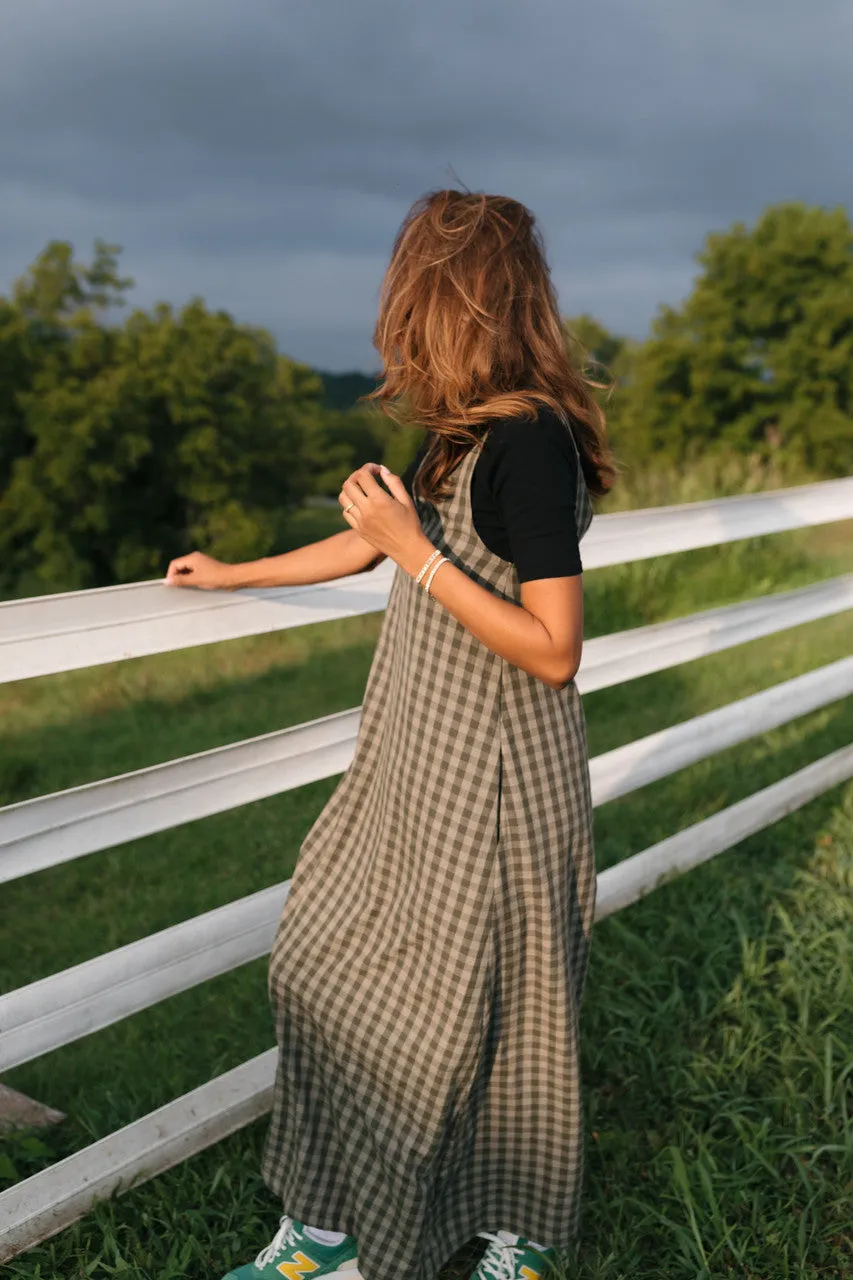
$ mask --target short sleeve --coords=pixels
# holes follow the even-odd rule
[[[520,582],[552,577],[575,576],[582,573],[575,512],[579,464],[575,447],[559,417],[542,413],[536,422],[506,418],[492,428],[490,486],[496,507],[505,528],[513,562]]]

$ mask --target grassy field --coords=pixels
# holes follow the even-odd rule
[[[582,1237],[565,1273],[580,1280],[835,1277],[853,1273],[853,789],[847,784],[597,927],[583,1017],[588,1159]],[[213,747],[359,704],[381,618],[377,615],[0,686],[0,802],[4,804]],[[302,838],[336,783],[331,779],[4,885],[0,909],[0,989],[9,990],[288,877]],[[257,961],[13,1072],[5,1082],[67,1112],[68,1121],[47,1133],[7,1137],[0,1144],[0,1176],[13,1182],[272,1045],[264,962]],[[88,1216],[82,1222],[7,1265],[9,1277],[214,1278],[253,1255],[271,1235],[279,1213],[256,1172],[266,1122],[261,1122]],[[587,637],[825,578],[850,569],[853,528],[850,523],[593,572],[586,579]],[[604,868],[852,741],[853,701],[848,698],[596,811],[598,867]],[[598,753],[850,653],[853,632],[850,615],[841,615],[585,698],[591,752]],[[479,1252],[476,1245],[445,1270],[445,1278],[467,1276]],[[311,512],[311,537],[320,536],[321,513]]]

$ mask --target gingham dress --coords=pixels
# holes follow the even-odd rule
[[[504,1228],[549,1245],[569,1245],[576,1232],[583,1164],[578,1047],[578,1021],[596,895],[585,719],[574,681],[559,692],[493,653],[398,566],[367,683],[354,759],[303,842],[270,961],[269,981],[279,1052],[272,1118],[263,1160],[263,1176],[290,1215],[306,1223],[355,1235],[364,1280],[433,1280],[443,1264],[479,1231]],[[475,532],[469,491],[478,445],[457,464],[453,496],[417,506],[425,534],[473,580],[507,600],[521,602],[516,568],[490,551]],[[579,467],[576,528],[582,537],[593,514]]]

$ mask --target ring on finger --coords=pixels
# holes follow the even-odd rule
[[[354,502],[351,502],[343,509],[345,514],[346,513],[352,508],[356,505]]]

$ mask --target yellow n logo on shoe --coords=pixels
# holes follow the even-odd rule
[[[279,1264],[276,1268],[287,1280],[297,1280],[319,1269],[320,1264],[307,1257],[303,1252],[297,1250],[293,1259]]]
[[[541,1280],[541,1273],[536,1272],[527,1266],[522,1266],[520,1270],[520,1275],[523,1280]]]

